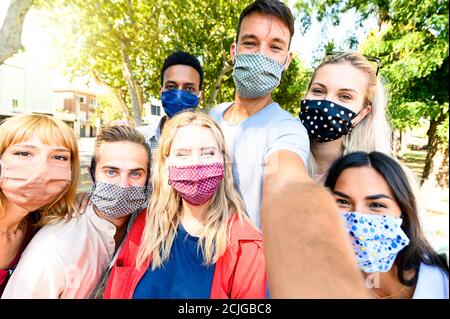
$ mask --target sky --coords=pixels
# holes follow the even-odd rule
[[[319,53],[318,49],[322,47],[327,41],[333,39],[336,47],[346,48],[343,45],[350,32],[354,32],[360,40],[364,39],[370,30],[377,26],[374,19],[366,21],[363,28],[355,28],[355,13],[348,13],[342,16],[340,25],[336,27],[322,23],[318,23],[314,18],[311,28],[303,35],[300,31],[300,21],[296,22],[294,36],[292,40],[291,50],[301,59],[306,67],[313,67],[314,57]],[[36,14],[32,9],[26,16],[22,41],[27,51],[38,62],[49,64],[55,70],[54,73],[55,82],[60,86],[65,82],[65,76],[61,75],[56,69],[57,61],[55,61],[56,54],[55,49],[51,47],[45,28],[41,26]],[[2,25],[10,0],[0,0],[0,23]],[[296,0],[289,0],[292,9]]]

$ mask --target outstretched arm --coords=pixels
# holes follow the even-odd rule
[[[273,152],[266,160],[266,171],[264,179],[261,214],[261,218],[270,293],[272,298],[371,298],[364,284],[363,277],[355,261],[351,245],[338,214],[335,201],[325,188],[313,182],[308,176],[302,159],[294,152],[281,150]]]

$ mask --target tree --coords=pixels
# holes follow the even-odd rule
[[[26,14],[31,7],[33,0],[11,0],[10,4],[8,9],[1,29],[0,30],[0,64],[13,55],[23,49],[21,41],[23,25],[24,19]]]
[[[53,19],[58,18],[60,27],[55,34],[61,34],[58,47],[64,48],[63,57],[70,73],[74,76],[89,75],[112,91],[121,102],[121,107],[125,115],[134,117],[134,125],[140,125],[143,103],[160,94],[160,69],[165,58],[176,50],[183,50],[197,56],[202,63],[204,70],[204,88],[206,109],[220,101],[231,98],[233,93],[233,86],[230,76],[232,67],[229,55],[229,47],[235,38],[237,23],[240,11],[251,1],[238,1],[211,0],[207,2],[200,0],[151,1],[137,0],[98,1],[90,0],[59,0],[57,7],[52,9]]]
[[[448,132],[440,135],[436,132],[445,130],[445,124],[448,120],[448,86],[443,84],[448,82],[448,2],[441,0],[400,0],[392,1],[376,0],[372,1],[364,0],[348,0],[344,1],[328,0],[315,0],[308,3],[299,0],[296,6],[305,26],[309,26],[307,14],[313,10],[317,10],[319,19],[330,18],[335,24],[339,24],[339,14],[354,9],[359,15],[361,21],[371,15],[377,16],[379,28],[371,32],[366,40],[361,44],[359,49],[364,53],[376,56],[381,58],[384,66],[380,71],[381,75],[386,78],[390,95],[389,113],[394,127],[399,130],[418,125],[420,118],[430,119],[430,126],[428,131],[429,147],[423,177],[428,178],[434,167],[443,166],[436,163],[432,164],[433,158],[446,158],[438,154],[449,150],[445,140],[438,137],[448,135]]]
[[[283,74],[279,87],[274,90],[273,99],[279,103],[282,108],[288,111],[297,117],[300,112],[300,102],[306,94],[307,88],[311,74],[311,70],[307,69],[298,58],[296,55],[294,57],[290,64],[288,69]]]

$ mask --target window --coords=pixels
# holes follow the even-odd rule
[[[64,99],[64,109],[71,111],[72,109],[72,99]]]
[[[151,115],[155,115],[160,116],[161,112],[160,111],[160,106],[156,105],[151,105]]]
[[[14,109],[18,109],[18,100],[17,99],[13,99],[12,102],[12,108]]]
[[[96,104],[96,99],[94,98],[90,98],[90,106],[94,107]]]
[[[79,98],[79,102],[81,103],[85,103],[85,99],[86,100],[84,96],[80,96]]]

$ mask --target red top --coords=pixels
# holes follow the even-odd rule
[[[223,299],[228,298],[237,299],[241,298],[256,299],[263,299],[266,295],[266,280],[265,261],[263,252],[262,237],[260,233],[245,220],[242,224],[235,215],[231,219],[232,224],[229,243],[224,254],[216,261],[210,298],[215,299]],[[136,266],[136,259],[142,234],[146,219],[146,209],[137,218],[112,269],[103,298],[108,299],[132,299],[136,286],[150,265],[151,255],[139,269]]]
[[[13,271],[16,267],[22,254],[26,247],[33,237],[37,230],[36,228],[29,224],[28,227],[27,232],[20,248],[17,254],[7,269],[0,269],[0,296],[1,296]],[[33,212],[29,218],[30,219],[29,223],[37,222],[37,216]]]

